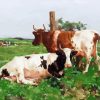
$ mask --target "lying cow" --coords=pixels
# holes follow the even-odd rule
[[[0,71],[0,75],[1,79],[2,77],[4,78],[12,81],[13,80],[17,81],[19,83],[35,85],[37,85],[38,81],[39,81],[44,78],[51,77],[49,76],[61,77],[63,75],[63,71],[65,64],[69,66],[71,64],[70,59],[70,55],[74,54],[76,54],[72,52],[76,52],[70,49],[66,48],[65,48],[62,50],[56,51],[56,53],[51,53],[39,54],[35,54],[23,56],[13,58],[12,60],[2,67],[1,67]]]

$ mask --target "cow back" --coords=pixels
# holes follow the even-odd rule
[[[72,42],[71,40],[75,33],[74,31],[64,31],[60,33],[58,37],[57,43],[58,45],[58,49],[59,47],[64,48],[69,48],[73,49]]]

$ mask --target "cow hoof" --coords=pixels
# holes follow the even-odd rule
[[[100,75],[100,71],[98,71],[98,75]]]
[[[31,85],[35,86],[38,86],[38,83],[35,82]]]
[[[83,74],[86,74],[87,72],[88,71],[83,71]]]

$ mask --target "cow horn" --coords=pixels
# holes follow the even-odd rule
[[[44,30],[46,30],[45,25],[43,23]]]
[[[36,32],[37,30],[34,26],[33,24],[33,28]]]

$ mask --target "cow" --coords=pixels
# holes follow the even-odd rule
[[[60,31],[56,30],[58,31],[49,32],[51,31],[46,31],[46,30],[45,26],[42,30],[42,28],[38,29],[35,28],[33,24],[33,30],[34,28],[33,34],[35,37],[35,38],[32,43],[32,44],[36,46],[41,44],[42,43],[43,43],[47,50],[49,52],[53,53],[58,50],[57,47],[57,41],[56,41],[58,36],[60,33]],[[55,38],[56,38],[56,39],[55,40]]]
[[[4,42],[2,41],[0,41],[0,46],[4,46]]]
[[[62,77],[64,73],[63,70],[65,66],[65,64],[71,64],[70,60],[71,59],[67,57],[70,57],[70,53],[72,56],[73,52],[75,54],[74,52],[77,52],[65,47],[64,49],[56,51],[55,53],[50,53],[38,54],[34,54],[22,56],[15,57],[9,62],[2,67],[0,69],[0,78],[2,78],[7,79],[11,81],[17,81],[19,83],[35,85],[39,84],[38,83],[41,79],[53,76],[58,78]]]
[[[43,43],[45,47],[46,47],[48,52],[55,52],[55,51],[60,49],[61,48],[68,48],[73,49],[77,51],[79,51],[77,55],[75,56],[79,57],[77,56],[85,57],[87,61],[86,67],[84,71],[82,72],[84,73],[88,72],[88,70],[92,56],[93,57],[95,58],[97,63],[99,63],[100,58],[99,57],[98,55],[97,57],[97,42],[100,38],[100,37],[99,33],[93,30],[85,30],[77,31],[79,30],[73,31],[65,31],[55,30],[55,31],[51,33],[50,31],[46,32],[45,33],[45,29],[44,31],[43,28],[41,32],[40,29],[37,29],[33,31],[33,36],[34,34],[35,38],[33,41],[33,45],[40,45],[38,44]],[[100,71],[100,66],[99,66],[100,64],[98,64],[98,68]],[[37,40],[41,39],[40,40],[40,41]],[[39,38],[40,37],[42,38]]]

